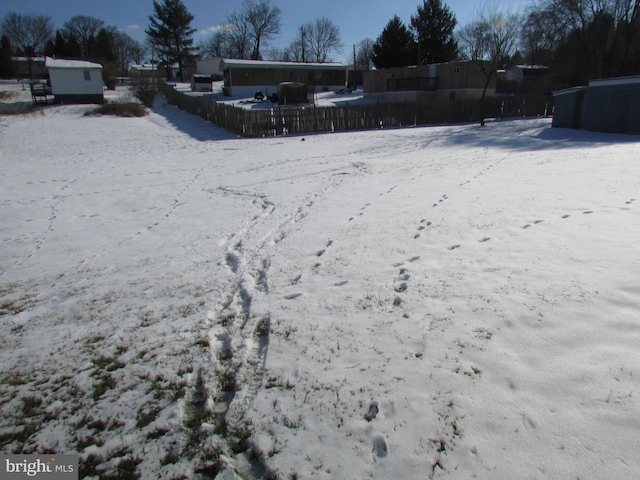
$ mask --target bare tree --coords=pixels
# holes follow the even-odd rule
[[[142,64],[142,58],[146,52],[144,46],[127,34],[118,30],[114,27],[108,27],[107,29],[111,36],[112,49],[118,65],[119,74],[123,76],[128,75],[129,67],[130,63]]]
[[[243,0],[241,8],[228,15],[226,25],[205,44],[205,50],[218,52],[224,56],[243,59],[262,59],[262,48],[280,32],[281,25],[280,18],[280,8],[270,5],[269,0]]]
[[[29,76],[32,77],[32,68],[33,58],[39,53],[43,53],[47,43],[52,39],[54,30],[52,21],[49,16],[41,15],[23,15],[13,12],[9,12],[2,21],[1,30],[7,36],[14,49],[26,57],[29,71]]]
[[[373,48],[374,42],[371,38],[366,38],[358,43],[356,52],[355,65],[356,70],[364,70],[368,71],[373,69],[373,62],[372,58],[373,54]]]
[[[330,56],[331,52],[340,52],[342,47],[339,28],[335,25],[326,17],[322,17],[304,26],[305,37],[304,46],[307,51],[304,55],[319,63],[330,61]]]
[[[565,22],[556,12],[551,9],[545,8],[541,9],[535,6],[528,10],[523,21],[521,36],[521,44],[526,61],[531,64],[550,65],[555,52],[567,32],[567,26]]]
[[[229,29],[236,28],[231,25],[225,25],[220,27],[220,29],[214,33],[206,40],[200,43],[199,48],[200,55],[204,58],[214,57],[237,58],[243,58],[237,56],[231,46]]]
[[[515,53],[520,33],[520,21],[517,15],[494,10],[481,13],[479,19],[463,27],[458,33],[458,41],[463,57],[473,61],[481,62],[480,68],[486,79],[481,98],[484,99],[489,84],[499,68],[505,65],[509,58]]]
[[[104,21],[91,17],[83,15],[76,15],[62,25],[67,34],[73,34],[80,45],[82,57],[91,58],[93,53],[92,50],[95,45],[95,40],[99,31],[104,25]]]
[[[228,28],[223,33],[222,39],[226,44],[226,49],[232,54],[228,55],[233,58],[246,59],[250,57],[251,45],[251,41],[250,26],[246,17],[240,12],[234,12],[227,17]]]
[[[261,44],[266,43],[280,33],[281,24],[280,17],[281,12],[279,8],[271,5],[268,0],[243,0],[243,13],[250,28],[250,35],[253,42],[253,46],[251,56],[252,59],[261,59]]]
[[[555,55],[555,64],[559,70],[565,70],[564,75],[570,83],[582,83],[594,78],[611,76],[635,74],[639,73],[640,39],[640,0],[544,0],[539,11],[554,15],[565,28],[566,34]]]
[[[285,50],[285,56],[289,61],[298,62],[307,62],[308,41],[308,37],[307,33],[308,25],[302,25],[297,29],[296,36],[294,39]]]

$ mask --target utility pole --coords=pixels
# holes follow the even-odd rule
[[[353,69],[356,70],[356,46],[357,45],[353,44]]]

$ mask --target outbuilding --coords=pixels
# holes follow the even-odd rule
[[[640,109],[640,76],[615,78],[590,81],[584,109],[583,127],[585,130],[616,133],[640,134],[640,117],[638,113]]]
[[[191,92],[212,92],[212,75],[194,74],[191,79]]]
[[[553,92],[554,98],[554,113],[551,127],[580,129],[582,127],[584,110],[585,98],[588,88],[583,86],[581,87],[576,87]]]
[[[104,85],[102,77],[102,65],[96,63],[85,61],[58,59],[47,57],[45,63],[49,76],[52,92],[55,98],[55,103],[74,103],[72,104],[104,103]]]
[[[634,76],[594,80],[590,81],[588,87],[582,87],[554,92],[555,101],[553,127],[561,127],[580,128],[585,130],[612,133],[640,134],[640,117],[638,113],[640,109],[640,76]]]

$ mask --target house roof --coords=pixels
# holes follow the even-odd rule
[[[275,68],[298,69],[304,69],[331,70],[346,68],[347,65],[340,63],[307,63],[289,62],[269,61],[251,60],[229,59],[222,59],[221,68],[223,69],[231,67],[250,68]]]
[[[589,81],[589,87],[613,86],[617,85],[640,84],[640,76],[629,76],[627,77],[618,77],[601,79],[597,79]]]
[[[81,69],[85,70],[90,69],[101,69],[104,67],[100,64],[86,61],[73,60],[61,59],[50,58],[52,57],[46,57],[45,64],[46,68],[76,69]]]

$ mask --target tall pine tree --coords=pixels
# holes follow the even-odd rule
[[[12,51],[11,44],[8,36],[2,35],[1,39],[0,48],[0,78],[12,78],[15,74],[15,69],[13,63],[11,59]]]
[[[154,48],[162,66],[166,69],[168,78],[170,77],[172,64],[178,63],[179,79],[184,81],[184,68],[191,66],[195,63],[195,53],[196,49],[193,45],[193,33],[197,30],[190,26],[194,17],[187,9],[181,0],[165,0],[160,4],[153,0],[154,14],[149,17],[150,24],[146,31]]]
[[[416,64],[417,56],[416,42],[412,33],[404,24],[400,18],[396,15],[392,20],[390,20],[373,46],[372,60],[377,69],[407,66]]]
[[[441,0],[424,0],[422,6],[418,6],[417,14],[411,17],[411,26],[416,34],[421,64],[431,64],[452,61],[458,59],[458,46],[453,34],[457,21],[448,6],[442,4]]]

